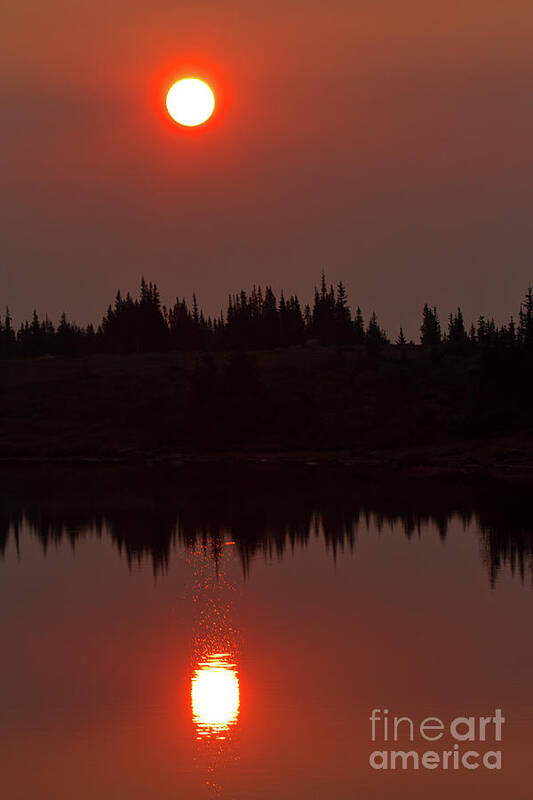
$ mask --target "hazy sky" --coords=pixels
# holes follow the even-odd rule
[[[0,110],[1,225],[0,305],[9,304],[18,319],[36,307],[55,319],[63,308],[80,323],[98,319],[118,288],[135,290],[142,274],[159,284],[164,302],[196,291],[202,306],[214,313],[226,305],[226,293],[259,283],[298,292],[306,301],[323,268],[331,281],[345,281],[352,303],[361,305],[366,315],[375,308],[383,324],[393,333],[401,323],[414,336],[423,302],[437,303],[443,316],[460,302],[467,318],[483,313],[502,318],[516,311],[519,300],[532,278],[533,169],[533,7],[530,0],[317,0],[254,2],[250,0],[84,0],[16,0],[3,13],[0,54]],[[218,114],[213,124],[192,135],[168,124],[163,108],[164,96],[172,80],[191,70],[210,79],[218,93]]]

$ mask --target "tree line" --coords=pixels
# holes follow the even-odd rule
[[[251,292],[242,291],[229,296],[226,313],[216,317],[206,316],[199,307],[195,294],[190,305],[179,297],[170,308],[162,304],[157,284],[142,280],[138,297],[118,293],[97,328],[92,324],[82,327],[68,320],[64,312],[57,325],[33,312],[32,319],[15,328],[8,309],[0,323],[0,358],[51,355],[71,356],[98,353],[125,353],[175,350],[192,351],[260,350],[298,346],[311,342],[326,346],[364,346],[370,351],[377,351],[387,344],[403,348],[415,346],[415,341],[407,341],[402,328],[392,342],[372,312],[366,323],[360,308],[351,309],[343,282],[329,286],[323,273],[320,286],[314,290],[314,302],[303,307],[296,295],[285,296],[283,292],[278,298],[271,287],[254,287]],[[461,354],[475,348],[533,348],[533,292],[530,286],[520,306],[517,321],[512,316],[507,324],[497,326],[493,320],[482,316],[467,329],[460,307],[449,316],[446,324],[442,324],[436,307],[428,304],[423,307],[419,342],[437,352],[445,348]]]

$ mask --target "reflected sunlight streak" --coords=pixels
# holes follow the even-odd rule
[[[227,653],[216,653],[208,656],[206,660],[199,662],[192,678],[191,689],[192,714],[199,739],[205,737],[221,739],[225,739],[230,728],[237,721],[240,701],[239,681],[235,663],[231,663],[231,655]]]

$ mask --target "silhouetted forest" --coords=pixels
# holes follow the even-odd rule
[[[365,346],[370,353],[392,343],[402,349],[415,345],[406,339],[402,327],[392,342],[380,326],[375,311],[365,320],[359,306],[354,312],[349,304],[346,290],[342,282],[335,287],[327,284],[323,273],[320,288],[315,288],[313,304],[303,306],[296,295],[276,297],[271,287],[254,287],[250,293],[243,291],[230,296],[225,314],[212,318],[200,310],[195,294],[190,305],[183,299],[178,299],[169,307],[162,305],[157,286],[142,279],[139,296],[134,299],[129,293],[124,297],[118,291],[113,305],[109,306],[100,324],[81,327],[68,320],[64,312],[56,326],[47,318],[41,319],[37,312],[16,330],[8,309],[0,326],[0,358],[49,355],[66,356],[114,353],[166,352],[170,350],[193,351],[264,350],[297,346],[312,342],[325,346]],[[449,316],[445,325],[441,323],[436,307],[426,304],[423,309],[420,330],[420,343],[438,352],[443,349],[462,354],[479,347],[492,349],[533,348],[533,295],[530,287],[520,307],[517,319],[500,326],[482,316],[467,329],[460,307]]]
[[[518,321],[500,327],[482,318],[467,333],[460,309],[450,316],[447,331],[442,330],[437,310],[426,304],[421,318],[421,344],[408,343],[402,330],[395,344],[389,343],[374,313],[366,325],[359,309],[352,315],[343,285],[328,288],[324,275],[312,308],[302,308],[297,297],[277,299],[270,289],[231,297],[226,315],[217,320],[206,319],[194,299],[191,310],[183,299],[167,310],[161,305],[157,288],[143,281],[139,299],[117,297],[98,329],[74,327],[63,317],[57,329],[36,317],[14,333],[8,316],[0,331],[1,349],[5,357],[0,362],[0,457],[103,456],[127,459],[163,453],[363,451],[448,445],[452,442],[506,438],[503,458],[525,472],[533,459],[517,451],[531,439],[531,399],[533,392],[533,293],[530,288],[519,310]],[[463,454],[475,459],[468,444]]]
[[[358,530],[370,524],[380,532],[398,524],[407,537],[419,536],[428,524],[445,540],[451,519],[479,526],[481,555],[493,586],[504,566],[524,579],[533,562],[530,492],[493,481],[474,481],[396,476],[394,480],[375,482],[342,468],[249,466],[221,469],[213,464],[183,469],[81,468],[60,471],[43,468],[31,471],[14,468],[3,472],[0,493],[0,554],[4,553],[11,540],[18,549],[21,528],[24,523],[38,538],[44,551],[66,538],[74,546],[82,537],[108,535],[130,564],[150,558],[155,573],[166,570],[175,542],[206,549],[216,562],[228,538],[235,542],[245,574],[255,554],[281,558],[287,548],[305,547],[312,537],[320,537],[334,557],[339,548],[356,549]]]

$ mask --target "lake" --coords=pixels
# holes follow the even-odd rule
[[[495,483],[423,476],[370,476],[312,465],[232,467],[224,464],[176,468],[99,466],[5,470],[0,488],[0,677],[0,794],[7,800],[176,800],[294,800],[413,799],[531,798],[532,692],[533,641],[531,636],[533,531],[528,491]],[[407,768],[374,768],[369,760],[382,764],[391,751],[413,752]],[[426,739],[420,733],[420,724],[429,717],[442,733]],[[484,753],[501,753],[501,769],[484,766]],[[505,719],[498,739],[494,719],[498,708]],[[421,760],[426,751],[437,753],[438,765]],[[479,717],[486,717],[484,740],[480,738]]]

